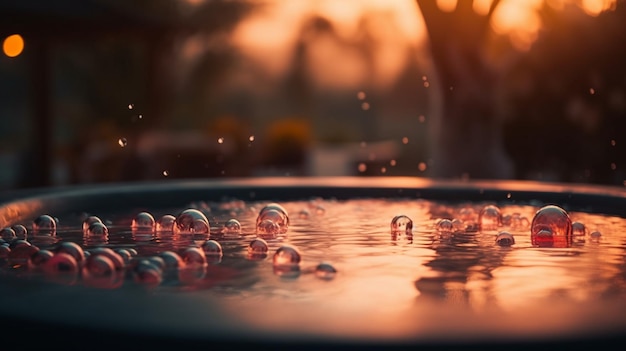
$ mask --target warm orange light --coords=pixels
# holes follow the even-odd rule
[[[451,12],[455,10],[457,5],[457,0],[438,0],[436,1],[438,8],[442,11],[447,12]]]
[[[8,36],[3,43],[3,51],[6,56],[10,57],[14,57],[19,56],[22,52],[24,48],[24,41],[22,37],[18,34]]]
[[[615,0],[582,0],[581,6],[586,13],[591,16],[596,16],[602,12],[611,9],[615,4]]]

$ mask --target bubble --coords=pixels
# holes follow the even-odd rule
[[[115,268],[116,273],[113,285],[113,288],[119,287],[123,284],[125,267],[125,263],[123,258],[117,253],[113,249],[106,247],[98,247],[90,250],[90,254],[88,259],[92,259],[97,256],[101,255],[106,257],[111,260]]]
[[[557,247],[561,248],[571,246],[572,242],[572,224],[569,216],[566,211],[559,207],[554,205],[547,205],[537,211],[531,223],[531,242],[533,246],[548,247]]]
[[[0,232],[0,237],[7,242],[9,242],[17,238],[15,231],[12,228],[8,227],[1,229]]]
[[[131,110],[134,108],[134,104],[130,103],[132,104],[128,104],[128,109]]]
[[[87,232],[87,231],[92,223],[97,223],[95,222],[103,223],[101,219],[99,217],[95,216],[89,216],[83,220],[82,224],[83,232]]]
[[[315,208],[316,215],[321,216],[325,214],[326,213],[326,209],[323,206],[319,205]]]
[[[86,259],[85,263],[82,269],[82,276],[84,285],[86,286],[105,289],[112,289],[116,287],[117,274],[114,262],[110,258],[105,255],[92,255]]]
[[[128,265],[130,262],[133,256],[131,254],[127,249],[123,248],[119,248],[114,250],[123,260],[125,265]]]
[[[11,229],[13,229],[15,233],[17,238],[20,239],[26,240],[27,238],[27,229],[24,225],[20,224],[18,224],[11,227]]]
[[[466,229],[465,226],[464,222],[458,218],[454,218],[451,222],[453,227],[453,231],[456,232],[461,232],[465,230]]]
[[[168,214],[166,214],[159,218],[156,223],[156,231],[159,232],[169,232],[173,231],[173,226],[176,219],[176,217],[172,215]]]
[[[264,239],[260,238],[256,238],[249,243],[247,250],[248,258],[253,259],[262,259],[266,258],[269,250],[268,243]]]
[[[513,235],[508,232],[504,231],[499,233],[496,237],[495,241],[497,245],[502,246],[510,246],[515,244],[515,240]]]
[[[163,274],[162,270],[153,263],[146,259],[140,259],[137,264],[132,271],[133,281],[138,284],[147,288],[156,288],[162,283],[163,279]]]
[[[9,254],[10,254],[11,250],[8,245],[0,245],[0,259],[2,259],[2,260],[0,265],[3,265],[5,263],[4,259],[8,258]]]
[[[78,264],[73,256],[64,252],[54,253],[54,256],[48,260],[42,265],[43,271],[47,279],[53,282],[66,285],[73,285],[77,282],[79,269]]]
[[[206,256],[203,250],[197,247],[189,247],[182,252],[181,257],[186,267],[193,267],[206,266],[207,263]]]
[[[220,243],[215,240],[207,240],[202,244],[202,248],[206,256],[216,256],[221,257],[223,254],[222,247]]]
[[[413,223],[413,222],[408,216],[404,215],[397,215],[392,219],[391,224],[391,232],[394,233],[412,233]]]
[[[33,270],[41,270],[44,264],[54,256],[54,252],[44,249],[36,252],[31,255],[28,262],[28,267]]]
[[[162,174],[164,174],[162,175],[166,177],[170,175],[169,174],[168,170],[163,170]]]
[[[599,240],[602,235],[603,234],[599,231],[595,230],[590,233],[590,238],[593,240]]]
[[[307,209],[303,209],[298,212],[298,217],[301,219],[308,219],[310,217],[310,213]]]
[[[262,234],[283,234],[288,231],[289,223],[289,218],[287,212],[281,205],[277,204],[271,204],[266,206],[260,210],[256,220],[257,232],[260,232]],[[267,222],[271,222],[275,223],[278,227],[277,232],[272,226],[267,224]]]
[[[57,223],[53,217],[45,214],[38,217],[33,221],[32,226],[33,233],[38,235],[42,235],[55,236],[56,232]]]
[[[586,236],[587,231],[586,228],[586,226],[581,222],[577,221],[572,223],[572,235],[575,236]]]
[[[122,137],[118,139],[118,145],[123,148],[124,147],[126,147],[128,143],[127,139]]]
[[[159,257],[163,259],[165,266],[164,271],[168,271],[175,270],[182,268],[184,268],[185,263],[179,254],[173,251],[167,250],[159,253]]]
[[[290,267],[299,266],[301,259],[301,255],[299,251],[295,246],[288,244],[284,244],[278,248],[273,257],[273,266]]]
[[[150,257],[142,258],[147,260],[162,271],[163,270],[165,269],[165,262],[163,258],[159,256],[148,256]]]
[[[226,236],[239,236],[242,232],[241,224],[237,219],[231,218],[225,222],[223,227],[222,230],[222,234]]]
[[[90,224],[88,228],[87,227],[86,235],[89,236],[100,237],[104,237],[108,236],[108,227],[104,224],[101,222],[95,222],[91,224]]]
[[[259,237],[263,238],[267,238],[269,239],[277,237],[280,232],[280,225],[275,222],[269,219],[267,219],[257,224],[257,228],[256,232]]]
[[[454,226],[451,220],[449,219],[440,219],[437,223],[436,225],[436,229],[439,233],[444,234],[449,234],[454,232]]]
[[[367,165],[364,163],[359,163],[358,167],[358,171],[361,173],[364,173],[367,169]]]
[[[316,277],[321,278],[319,279],[329,280],[333,279],[336,275],[337,271],[330,263],[322,262],[316,266],[315,273]]]
[[[72,256],[80,267],[84,263],[85,257],[84,252],[81,246],[76,243],[72,242],[63,242],[58,245],[56,249],[54,250],[55,254],[62,253],[66,253]]]
[[[133,232],[153,232],[155,229],[155,220],[153,216],[148,212],[139,212],[133,219],[131,224],[131,228]]]
[[[208,237],[210,234],[210,226],[209,221],[205,215],[199,210],[190,208],[183,211],[179,214],[174,222],[173,226],[173,230],[174,234],[206,234]]]
[[[502,225],[502,217],[500,209],[494,205],[488,205],[483,207],[480,212],[478,218],[478,222],[481,230],[487,231],[496,230]]]
[[[9,265],[15,268],[26,267],[31,256],[35,253],[40,250],[38,247],[25,240],[21,239],[16,239],[11,242],[9,246],[10,250],[7,257]]]

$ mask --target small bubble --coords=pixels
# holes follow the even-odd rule
[[[118,145],[123,148],[124,147],[126,147],[128,143],[127,139],[122,137],[118,139]]]
[[[225,222],[223,227],[222,230],[222,234],[223,234],[227,236],[238,236],[240,235],[242,231],[241,224],[237,219],[231,218]]]
[[[422,80],[425,81],[427,81],[428,77],[427,79],[427,76],[423,75],[425,76],[422,76]]]
[[[502,225],[502,215],[500,210],[497,206],[493,205],[488,205],[483,207],[478,216],[478,220],[481,230],[485,230],[487,231],[491,230],[495,230]]]
[[[131,110],[134,108],[134,104],[128,104],[128,109]]]
[[[141,259],[132,270],[132,274],[133,280],[136,284],[143,286],[147,288],[154,288],[158,286],[162,283],[163,279],[163,273],[161,269],[153,263],[147,259]]]
[[[291,267],[298,266],[301,261],[301,255],[299,251],[295,246],[288,244],[284,244],[278,248],[273,257],[273,265],[276,266]]]
[[[575,236],[585,236],[587,231],[585,225],[581,222],[580,222],[577,221],[572,223],[572,235]]]
[[[366,171],[367,169],[367,165],[364,163],[359,163],[358,167],[358,171],[362,173]],[[626,185],[626,180],[625,183]]]
[[[142,113],[141,115],[140,113],[138,116],[138,119],[142,119],[143,117]]]
[[[182,252],[181,257],[183,261],[187,267],[195,267],[206,266],[207,263],[205,251],[200,248],[196,247],[188,247]]]
[[[497,245],[502,246],[510,246],[515,244],[515,240],[513,235],[508,232],[504,231],[499,233],[496,237],[495,241]]]
[[[224,139],[223,137],[219,137],[217,140],[219,144],[223,144],[224,143]]]
[[[47,279],[53,282],[66,285],[72,285],[76,283],[78,276],[78,270],[79,272],[78,264],[72,255],[61,252],[59,253],[55,253],[54,256],[45,262],[42,267]]]
[[[425,88],[428,88],[430,85],[431,84],[427,81],[426,80],[423,84]]]
[[[108,257],[104,255],[93,255],[86,259],[85,265],[82,268],[82,275],[83,283],[87,286],[106,289],[114,288],[117,274],[113,261]]]
[[[298,217],[301,219],[308,219],[310,217],[310,213],[307,209],[303,209],[298,212]]]
[[[330,263],[322,262],[316,266],[315,273],[316,277],[321,278],[319,279],[329,280],[333,279],[336,275],[337,271]]]
[[[15,232],[12,228],[6,227],[7,228],[3,228],[0,232],[0,237],[7,242],[9,242],[13,240],[17,237]]]
[[[250,143],[251,142],[254,142],[255,138],[255,137],[254,135],[250,135],[248,139]]]
[[[366,93],[363,91],[359,91],[357,94],[357,98],[360,100],[364,100],[366,97]]]
[[[21,224],[18,224],[11,227],[11,229],[13,229],[15,233],[17,238],[20,239],[26,240],[28,235],[27,234],[28,232],[25,226]]]
[[[76,261],[79,266],[85,261],[85,255],[83,250],[81,246],[74,242],[62,242],[54,251],[55,254],[62,253],[66,253],[72,256]]]
[[[221,244],[217,241],[211,239],[206,241],[202,244],[202,248],[206,256],[210,256],[212,258],[211,262],[214,263],[218,263],[212,259],[216,258],[220,258],[223,256],[223,252]]]
[[[397,215],[392,219],[391,224],[391,231],[392,233],[397,232],[408,233],[412,232],[413,224],[413,222],[408,216],[404,215]]]
[[[197,234],[210,235],[210,225],[209,221],[205,215],[200,211],[196,209],[190,208],[181,212],[177,217],[174,223],[173,228],[174,234]]]
[[[436,226],[436,230],[440,233],[445,234],[449,234],[454,232],[454,225],[450,219],[441,219],[437,222]]]
[[[139,212],[133,219],[131,223],[131,229],[134,231],[150,232],[154,231],[156,224],[154,217],[150,213],[146,212]]]
[[[367,102],[363,102],[361,105],[361,109],[364,110],[369,110],[370,108],[370,104]]]
[[[409,141],[408,137],[403,137],[402,139],[402,143],[406,145],[406,143],[407,145]]]
[[[41,215],[34,220],[32,224],[32,230],[34,234],[40,234],[53,236],[56,235],[56,231],[57,223],[53,217],[49,215]]]
[[[164,174],[162,175],[166,177],[170,175],[169,174],[168,170],[165,170],[161,173]]]
[[[253,259],[263,259],[266,257],[269,250],[269,246],[265,240],[261,238],[256,238],[249,243],[247,250],[248,258]]]
[[[315,208],[315,211],[316,215],[321,216],[325,214],[326,213],[326,209],[321,205],[317,205]]]
[[[82,224],[83,232],[85,232],[89,229],[90,225],[97,222],[102,223],[102,221],[99,217],[95,216],[88,216],[83,222]]]
[[[418,169],[423,172],[424,171],[428,168],[427,167],[426,163],[422,162],[421,161],[418,165]]]
[[[159,232],[170,232],[173,230],[173,226],[176,219],[173,215],[167,214],[159,218],[156,223],[156,231]]]
[[[507,193],[506,198],[509,199],[510,199],[512,195],[510,194],[512,193]]]
[[[572,242],[572,225],[571,220],[566,211],[559,207],[554,205],[547,205],[537,211],[531,223],[531,242],[533,246],[548,247],[569,247]]]

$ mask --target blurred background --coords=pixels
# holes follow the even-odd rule
[[[277,176],[411,176],[465,179],[522,179],[626,186],[626,3],[622,0],[271,0],[260,1],[196,0],[3,0],[0,4],[0,38],[4,47],[0,59],[0,189],[165,179]]]

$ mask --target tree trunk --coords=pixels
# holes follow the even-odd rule
[[[434,107],[435,115],[431,115],[430,146],[431,160],[430,175],[437,178],[477,178],[488,179],[509,178],[513,177],[513,165],[504,150],[502,136],[502,122],[496,111],[494,97],[498,76],[496,71],[488,65],[483,55],[483,46],[489,30],[489,18],[500,1],[494,0],[488,15],[479,15],[472,10],[472,0],[459,1],[455,11],[445,12],[438,8],[435,0],[416,0],[423,16],[429,37],[431,53],[436,76],[433,94],[439,94],[438,102],[442,105]]]

